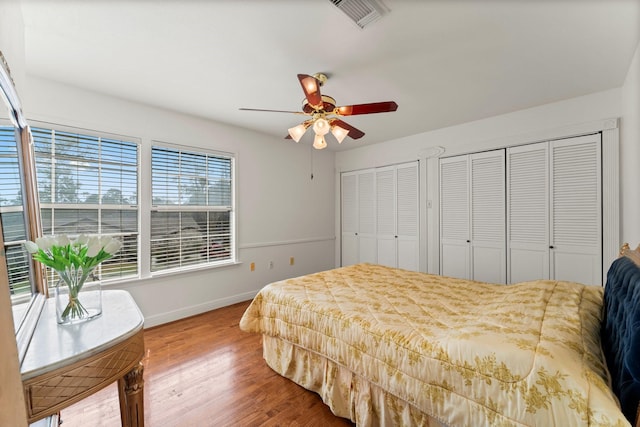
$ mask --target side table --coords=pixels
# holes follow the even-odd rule
[[[56,413],[105,387],[117,380],[119,395],[122,427],[144,427],[143,392],[143,367],[141,362],[144,356],[143,326],[144,318],[130,294],[122,290],[103,290],[102,295],[103,312],[100,317],[81,323],[69,325],[58,325],[55,316],[55,299],[50,297],[46,302],[21,366],[21,371],[29,424]]]

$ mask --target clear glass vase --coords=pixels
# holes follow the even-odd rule
[[[57,271],[59,278],[54,289],[56,302],[56,316],[58,324],[73,324],[89,320],[97,317],[102,314],[102,299],[100,282],[96,281],[89,283],[85,283],[92,277],[93,269],[84,272],[82,268],[67,267],[64,271]]]

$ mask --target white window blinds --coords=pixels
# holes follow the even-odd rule
[[[74,236],[82,233],[87,234],[109,235],[118,238],[123,244],[121,250],[112,258],[101,264],[98,274],[101,280],[138,276],[138,243],[139,239],[138,214],[138,168],[139,148],[137,143],[110,138],[41,128],[32,128],[35,146],[38,186],[44,235],[53,234],[66,234]]]
[[[23,247],[27,236],[22,194],[16,130],[13,126],[2,126],[0,130],[0,222],[2,233],[3,248],[0,249],[5,252],[9,282],[9,289],[13,299],[23,296],[27,297],[31,295],[29,255]]]
[[[232,181],[234,160],[231,155],[198,152],[163,146],[152,146],[152,199],[151,222],[151,272],[183,268],[191,266],[234,260],[233,215],[233,185]]]

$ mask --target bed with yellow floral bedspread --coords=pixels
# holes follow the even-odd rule
[[[559,281],[535,281],[505,286],[462,280],[368,264],[359,264],[268,284],[260,291],[246,311],[240,323],[242,330],[263,334],[264,357],[271,368],[308,389],[319,393],[335,414],[350,419],[360,425],[536,426],[629,426],[609,385],[608,373],[600,345],[600,329],[603,288]]]

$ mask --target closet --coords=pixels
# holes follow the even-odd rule
[[[586,284],[602,284],[601,135],[595,134],[509,148],[507,160],[508,210],[508,275],[510,283],[538,279],[570,280]]]
[[[440,274],[455,277],[497,283],[512,283],[540,279],[567,280],[588,284],[602,284],[602,209],[601,134],[595,134],[517,146],[504,149],[440,159]]]
[[[506,283],[505,198],[505,149],[446,158],[440,160],[440,274],[447,276],[497,283]]]
[[[363,262],[368,262],[417,271],[419,267],[419,188],[418,161],[401,164],[350,172],[341,173],[341,184],[342,266]]]

